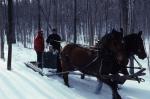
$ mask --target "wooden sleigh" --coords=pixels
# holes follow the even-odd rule
[[[42,68],[52,69],[55,70],[57,66],[57,61],[58,53],[53,51],[47,51],[49,52],[45,52],[43,53]],[[30,68],[37,72],[39,72],[39,74],[44,75],[43,72],[43,71],[40,67],[39,69],[36,61],[28,61],[30,62],[25,62],[25,65]]]

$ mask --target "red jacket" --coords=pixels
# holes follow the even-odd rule
[[[44,50],[44,40],[43,36],[41,32],[38,32],[38,33],[34,40],[34,47],[35,51],[39,52],[43,52]]]

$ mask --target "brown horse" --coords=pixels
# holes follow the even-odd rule
[[[136,55],[141,59],[145,59],[147,57],[143,42],[141,35],[142,37],[142,31],[138,32],[140,33],[133,33],[128,35],[123,38],[125,48],[128,59],[130,56]]]
[[[123,59],[127,61],[126,62],[122,62],[122,64],[124,68],[122,68],[122,73],[126,75],[128,75],[129,74],[126,68],[126,67],[128,63],[129,58],[135,55],[138,56],[139,59],[145,59],[147,56],[144,46],[142,36],[141,38],[142,34],[142,31],[139,31],[139,33],[132,33],[128,35],[126,35],[123,39],[123,43],[126,56],[127,57]]]
[[[79,45],[75,44],[69,44],[64,47],[61,53],[61,63],[63,72],[70,71],[76,69],[82,72],[82,73],[91,75],[95,76],[99,79],[106,83],[112,88],[113,96],[114,99],[121,99],[121,98],[117,91],[117,87],[116,83],[109,79],[101,79],[100,76],[103,75],[115,74],[118,73],[120,67],[116,67],[124,60],[124,54],[122,44],[123,35],[122,32],[119,32],[115,30],[112,30],[112,32],[108,34],[105,35],[100,42],[98,42],[96,46],[96,50],[85,48]],[[68,74],[70,73],[64,73],[63,76],[65,85],[69,86],[68,79]]]

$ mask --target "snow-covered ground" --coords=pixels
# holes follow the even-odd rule
[[[13,70],[9,71],[6,69],[7,65],[6,63],[7,61],[0,60],[0,99],[35,99],[33,98],[40,99],[112,99],[111,92],[110,88],[106,85],[104,84],[100,93],[96,94],[94,93],[97,85],[97,82],[95,78],[91,77],[86,77],[84,80],[80,79],[80,76],[74,75],[70,75],[69,77],[72,88],[67,88],[69,87],[64,86],[62,78],[55,76],[47,77],[43,77],[37,73],[30,69],[25,66],[24,62],[31,61],[35,61],[36,59],[36,55],[33,49],[26,49],[20,46],[18,47],[17,45],[13,45],[13,52],[12,59],[13,57],[12,64],[12,69]],[[119,91],[120,94],[123,99],[150,99],[150,78],[148,70],[146,71],[147,75],[143,77],[145,80],[145,82],[139,83],[135,81],[128,81],[123,85]],[[147,59],[140,61],[145,68],[147,68]],[[5,54],[7,57],[7,45],[5,45]]]

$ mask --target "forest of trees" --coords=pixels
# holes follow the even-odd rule
[[[74,42],[73,41],[75,34],[76,34],[76,40],[78,44],[80,40],[82,40],[86,43],[93,45],[94,41],[99,38],[106,33],[110,32],[113,28],[119,29],[121,26],[124,30],[124,33],[127,34],[141,30],[145,33],[145,37],[149,37],[147,36],[150,30],[150,15],[149,10],[150,8],[149,3],[150,5],[150,0],[40,0],[40,7],[41,27],[44,32],[46,38],[49,33],[51,33],[51,28],[57,28],[64,41]],[[17,36],[15,38],[17,42],[22,42],[26,48],[31,46],[27,43],[32,43],[34,34],[35,34],[38,29],[38,15],[39,11],[38,4],[38,0],[13,0],[13,30],[16,35]],[[0,28],[1,36],[3,36],[4,35],[2,34],[7,32],[7,18],[8,0],[0,0]],[[83,35],[85,36],[78,36],[80,35],[84,34]],[[74,33],[75,30],[76,33]]]
[[[149,39],[150,25],[150,12],[149,14],[150,6],[150,0],[13,0],[13,6],[12,10],[13,15],[12,19],[13,29],[13,42],[21,42],[25,47],[32,48],[33,43],[33,39],[38,29],[39,15],[40,17],[40,23],[41,27],[44,32],[44,37],[47,38],[48,34],[50,34],[52,28],[57,28],[58,32],[61,36],[64,41],[80,43],[81,39],[85,44],[93,45],[95,41],[99,39],[106,33],[108,33],[114,28],[118,30],[123,27],[124,34],[127,34],[140,31],[141,29],[145,35],[142,37]],[[4,38],[8,31],[8,0],[0,0],[0,26],[1,48],[3,48],[3,44],[5,40]]]

